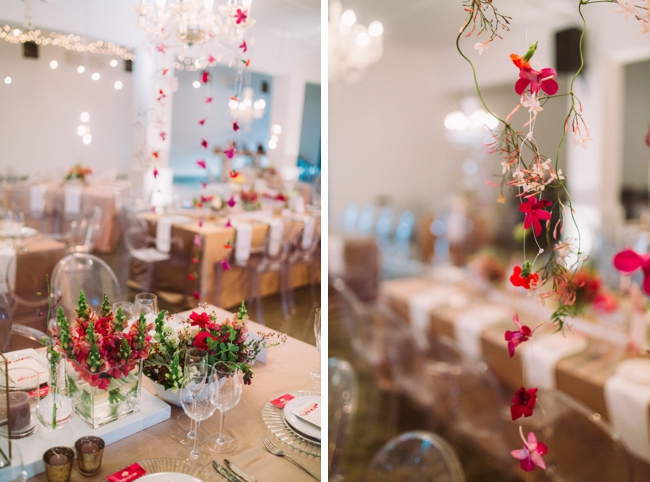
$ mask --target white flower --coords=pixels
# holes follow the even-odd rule
[[[641,19],[640,22],[641,28],[638,32],[637,34],[639,35],[650,34],[650,23],[646,20]]]
[[[483,51],[489,48],[489,44],[490,40],[485,41],[487,42],[481,43],[479,42],[474,45],[474,49],[478,50],[479,51],[479,55],[482,55]]]
[[[217,195],[215,195],[211,202],[211,208],[218,211],[219,210],[223,207],[223,201],[221,197]]]
[[[527,108],[529,113],[535,113],[535,115],[543,110],[539,101],[534,94],[524,94],[522,101],[522,105]]]
[[[624,20],[628,20],[630,14],[634,16],[639,15],[635,7],[635,0],[629,0],[628,4],[625,3],[625,0],[617,0],[620,7],[615,10],[616,13],[623,13]]]

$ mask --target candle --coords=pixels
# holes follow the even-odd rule
[[[31,421],[30,402],[30,398],[28,394],[24,392],[9,392],[9,410],[10,430],[13,432],[22,432],[30,426]]]
[[[81,447],[81,452],[85,454],[92,454],[98,451],[99,449],[99,445],[93,442],[85,442]]]
[[[59,453],[54,453],[50,458],[48,462],[51,465],[55,466],[64,465],[69,462],[69,460],[67,456],[63,454]]]

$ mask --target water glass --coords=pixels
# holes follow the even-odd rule
[[[141,314],[144,314],[148,323],[153,323],[158,312],[158,305],[157,296],[152,293],[139,293],[135,298],[133,306],[133,318],[139,318]]]
[[[243,385],[242,374],[237,365],[221,363],[214,366],[211,373],[212,382],[214,387],[211,397],[216,408],[220,409],[220,426],[218,435],[212,435],[206,439],[206,445],[210,451],[221,454],[230,453],[236,449],[237,443],[235,439],[224,431],[224,426],[225,412],[231,409],[237,405],[241,398]]]
[[[196,427],[194,420],[190,418],[190,423],[189,432],[182,430],[177,434],[177,437],[182,444],[187,445],[193,445],[195,441],[200,445],[204,443],[205,439],[205,434]],[[194,364],[207,364],[208,359],[208,355],[207,351],[196,348],[189,348],[185,354],[185,358],[184,367]],[[184,414],[180,414],[177,419],[181,423],[181,417],[188,417]]]
[[[316,342],[317,349],[320,355],[321,349],[321,309],[317,308],[315,313],[314,330]],[[316,385],[315,389],[320,392],[320,388],[321,374],[320,370],[315,370],[310,372],[308,376],[309,380],[313,381]]]
[[[113,313],[117,316],[118,309],[121,308],[123,313],[124,313],[126,322],[130,324],[133,319],[134,307],[133,303],[125,301],[120,301],[122,302],[117,302],[113,303],[112,308]]]

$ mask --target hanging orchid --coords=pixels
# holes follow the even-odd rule
[[[546,465],[542,456],[548,453],[548,448],[544,443],[538,442],[534,432],[529,432],[527,441],[524,437],[523,433],[523,429],[520,425],[520,433],[523,443],[523,448],[520,450],[515,450],[511,451],[511,455],[520,461],[520,465],[523,470],[530,473],[536,466],[546,471]]]

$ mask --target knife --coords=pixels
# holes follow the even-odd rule
[[[246,482],[257,482],[256,478],[248,474],[225,458],[224,462],[227,468],[231,470],[235,474]]]
[[[213,468],[221,475],[225,478],[230,482],[241,482],[242,480],[237,476],[229,471],[221,465],[215,461],[213,459],[212,464]]]

